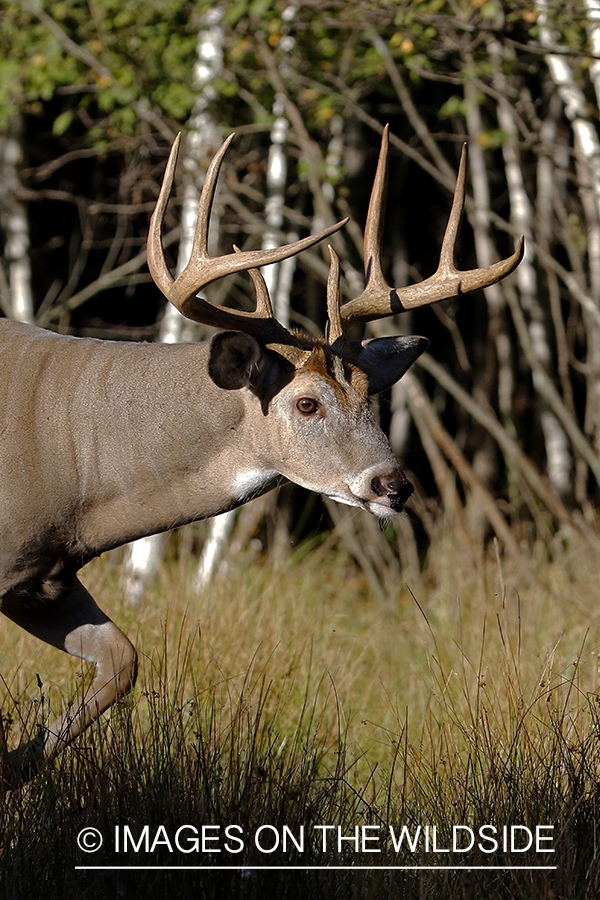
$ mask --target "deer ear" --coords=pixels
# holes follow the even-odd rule
[[[211,343],[208,370],[210,377],[218,387],[227,390],[234,390],[250,386],[253,375],[259,371],[263,364],[265,356],[265,348],[253,337],[247,334],[239,332],[221,332],[214,336]]]
[[[380,392],[392,386],[403,376],[413,362],[427,349],[429,342],[426,338],[418,336],[379,338],[364,341],[358,356],[358,366],[367,374],[368,384],[368,394],[372,395]]]

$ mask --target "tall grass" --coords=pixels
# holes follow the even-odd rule
[[[3,805],[0,896],[95,897],[279,896],[592,897],[600,888],[597,842],[600,725],[598,705],[598,563],[592,551],[565,552],[551,564],[537,549],[525,567],[500,563],[492,553],[473,568],[446,542],[419,583],[401,584],[376,601],[350,561],[319,550],[275,573],[265,565],[243,556],[201,599],[190,593],[191,566],[171,564],[139,609],[124,605],[115,568],[101,560],[84,572],[86,586],[138,646],[142,670],[135,691],[23,789],[6,795]],[[80,691],[86,678],[69,657],[40,644],[7,622],[1,638],[2,711],[10,716],[9,745],[45,722]],[[454,825],[551,826],[553,854],[505,852],[440,853],[424,846],[424,826],[437,826],[436,847],[449,849]],[[167,844],[182,825],[211,826],[212,852],[184,852]],[[84,826],[96,826],[106,839],[100,852],[88,855],[77,848],[76,837]],[[325,852],[319,825],[341,826],[341,835],[353,838],[356,826],[370,826],[365,853],[330,829]],[[389,836],[390,824],[397,835],[404,824],[422,835],[414,853],[405,842],[397,853]],[[304,828],[305,847],[266,852],[285,825],[298,840]],[[246,844],[242,853],[226,852],[223,829],[237,824]],[[115,826],[141,840],[138,851],[115,851]],[[463,866],[462,870],[385,870],[382,866]],[[166,870],[173,865],[238,867],[223,871]],[[491,869],[516,865],[554,865],[553,870]],[[162,870],[114,870],[117,865],[160,866]],[[253,835],[265,824],[263,850],[256,848]],[[75,869],[83,865],[113,867],[112,871]],[[280,867],[265,873],[252,866]]]

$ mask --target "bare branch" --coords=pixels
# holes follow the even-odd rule
[[[144,250],[134,257],[111,272],[106,273],[69,298],[51,308],[39,318],[38,324],[45,327],[59,319],[63,313],[74,310],[99,293],[112,287],[124,277],[141,269],[146,263],[148,253]],[[178,241],[181,233],[181,226],[176,226],[163,240],[163,246],[167,247]]]

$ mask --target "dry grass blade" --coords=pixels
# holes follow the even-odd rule
[[[20,896],[43,882],[49,899],[67,891],[100,898],[118,882],[126,896],[164,897],[192,891],[201,876],[205,896],[237,895],[242,879],[245,896],[262,897],[268,881],[251,866],[276,866],[267,878],[278,894],[316,896],[321,889],[348,897],[360,878],[367,896],[380,896],[385,884],[403,896],[478,897],[549,896],[553,886],[564,896],[579,896],[583,886],[600,886],[591,825],[597,813],[598,719],[596,646],[589,635],[600,623],[581,600],[598,578],[593,554],[580,552],[548,566],[540,553],[525,570],[495,556],[481,562],[478,579],[448,538],[434,567],[410,593],[404,586],[382,592],[376,602],[349,560],[313,550],[311,567],[290,564],[280,577],[247,561],[214,586],[213,594],[190,612],[189,572],[165,572],[164,588],[172,599],[166,624],[159,589],[143,611],[116,610],[119,618],[135,615],[146,638],[139,690],[22,791],[8,794],[0,811],[3,830],[0,897]],[[374,866],[374,856],[332,839],[323,853],[317,825],[330,824],[345,837],[366,825],[378,837],[376,865],[440,864],[440,857],[424,851],[423,826],[436,824],[438,846],[448,846],[454,824],[477,829],[484,824],[552,827],[554,855],[474,852],[445,855],[442,862],[469,866],[470,874],[357,872],[353,866]],[[236,825],[244,841],[243,853],[228,852],[221,841],[218,864],[234,867],[227,872],[168,872],[79,872],[79,865],[210,866],[217,856],[193,845],[191,827],[222,838],[227,825]],[[44,707],[61,704],[44,672],[57,668],[51,649],[46,660],[25,636],[15,649],[8,633],[3,653],[36,654]],[[99,828],[106,845],[92,860],[77,849],[76,836],[85,827]],[[18,676],[10,687],[24,720],[32,697],[39,716],[40,687],[21,684]],[[264,825],[281,836],[286,824],[288,843],[267,854],[258,850],[252,836]],[[557,872],[491,873],[490,864],[548,864],[557,864]],[[98,591],[114,592],[113,576],[101,562],[89,573]],[[240,865],[252,873],[240,879]],[[303,875],[288,868],[303,865]]]

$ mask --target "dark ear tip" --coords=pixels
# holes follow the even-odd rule
[[[363,346],[358,359],[358,364],[368,377],[368,393],[372,395],[386,389],[399,380],[411,366],[425,351],[429,345],[429,340],[421,336],[408,335],[399,337],[377,338],[363,342]]]
[[[420,336],[414,336],[415,346],[415,350],[418,351],[418,355],[420,355],[428,349],[430,342],[426,337]]]

